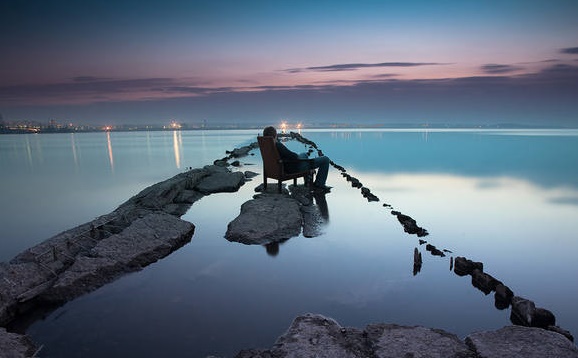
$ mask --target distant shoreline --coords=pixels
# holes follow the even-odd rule
[[[51,127],[10,128],[6,127],[0,128],[0,134],[38,134],[67,133],[84,133],[107,132],[137,132],[178,131],[247,130],[256,129],[260,130],[265,126],[225,126],[203,127],[191,127],[184,125],[178,128],[154,125],[135,126],[131,125],[124,126],[104,127],[97,127],[93,126],[52,128]],[[315,126],[308,126],[301,129],[302,130],[320,129],[329,130],[357,129],[362,130],[396,129],[443,130],[443,129],[452,130],[458,129],[483,130],[574,130],[578,127],[541,126],[521,125],[505,123],[505,124],[468,125],[452,124],[444,124],[428,125],[422,124],[354,125],[331,124]],[[287,127],[286,131],[295,131],[300,129]]]

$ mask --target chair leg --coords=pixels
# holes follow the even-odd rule
[[[293,185],[296,186],[297,186],[297,178],[294,178],[293,181]]]
[[[282,191],[282,181],[280,180],[278,180],[278,193],[281,193]]]
[[[263,189],[266,190],[267,188],[267,178],[264,174],[263,179]]]

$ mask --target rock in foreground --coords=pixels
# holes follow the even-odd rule
[[[22,357],[33,357],[37,351],[36,347],[29,337],[22,335],[14,333],[7,332],[5,328],[0,327],[0,357],[4,358],[15,357],[13,358]]]
[[[562,335],[537,328],[510,326],[491,332],[474,333],[462,341],[455,335],[439,329],[433,329],[417,326],[411,327],[392,324],[370,324],[363,330],[341,326],[333,319],[314,314],[306,314],[296,318],[286,333],[279,337],[271,349],[251,349],[243,350],[237,354],[236,358],[278,358],[301,357],[335,358],[372,357],[378,358],[411,357],[478,358],[511,357],[537,358],[550,357],[563,357],[574,358],[578,357],[578,349]]]
[[[290,238],[296,236],[301,232],[302,220],[301,213],[298,201],[287,196],[271,194],[262,194],[255,197],[255,199],[245,202],[241,207],[241,211],[240,215],[227,225],[226,240],[249,244],[257,244],[262,245]]]
[[[557,333],[542,329],[520,326],[507,326],[495,331],[473,333],[466,338],[466,343],[475,348],[480,358],[531,357],[578,357],[578,350],[576,346],[562,335]]]

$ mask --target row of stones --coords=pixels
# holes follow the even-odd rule
[[[483,264],[479,262],[473,262],[463,257],[456,257],[454,273],[460,276],[471,275],[472,279],[472,285],[486,294],[495,291],[495,306],[499,309],[504,309],[512,306],[510,318],[512,323],[525,326],[538,327],[557,332],[566,336],[569,340],[574,341],[571,333],[555,325],[555,317],[553,313],[543,308],[536,307],[534,302],[514,295],[512,291],[500,281],[483,271]],[[404,228],[406,233],[423,237],[428,235],[427,230],[419,226],[415,220],[409,216],[392,209],[390,214],[395,215]],[[346,168],[331,162],[332,166],[341,172],[342,176],[351,183],[352,187],[361,189],[362,195],[370,201],[380,201],[377,197],[357,179],[346,173]],[[311,147],[309,154],[316,150],[318,155],[323,155],[322,150],[312,141],[305,138],[298,133],[290,132],[289,136]],[[420,239],[419,245],[427,244],[426,251],[435,256],[446,257],[445,253],[452,253],[447,249],[440,249],[424,240]],[[420,271],[422,263],[421,253],[415,247],[414,252],[414,275]],[[450,257],[450,270],[453,266],[453,257]],[[390,204],[383,204],[385,208],[393,209]]]

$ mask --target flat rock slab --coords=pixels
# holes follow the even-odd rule
[[[456,336],[445,331],[419,327],[410,327],[384,324],[368,325],[365,330],[342,327],[333,319],[316,314],[306,314],[296,318],[286,333],[279,337],[273,347],[269,350],[250,349],[239,352],[236,358],[287,357],[349,358],[373,357],[377,358],[394,357],[441,357],[446,358],[457,357],[464,358],[468,357],[475,358],[475,354],[469,350],[467,345]]]
[[[227,168],[223,168],[216,166],[204,167],[210,171],[210,174],[200,180],[200,181],[195,187],[196,190],[206,195],[213,193],[224,192],[235,192],[245,183],[245,175],[241,172],[230,172]]]
[[[238,242],[245,244],[257,244],[262,245],[287,239],[299,235],[301,231],[302,221],[302,217],[299,202],[285,195],[271,194],[256,195],[255,199],[246,202],[241,206],[240,215],[228,224],[227,231],[225,236],[227,240]]]
[[[375,356],[382,358],[409,357],[441,357],[454,358],[476,357],[474,353],[469,350],[467,345],[455,335],[439,329],[434,329],[418,326],[411,327],[392,324],[377,324],[366,326],[366,331],[369,339],[372,343]]]
[[[363,330],[341,326],[333,319],[316,314],[305,314],[296,318],[286,332],[279,337],[271,349],[246,349],[239,352],[235,358],[287,358],[292,357],[343,358],[387,358],[408,357],[417,358],[421,357],[458,358],[542,358],[546,357],[559,358],[573,358],[578,357],[577,347],[562,335],[542,329],[518,326],[508,326],[496,331],[476,333],[472,334],[463,341],[455,335],[442,330],[416,326],[411,327],[392,324],[370,324]]]
[[[33,357],[37,349],[34,344],[29,337],[22,335],[14,333],[7,332],[5,328],[0,327],[0,357],[5,358]]]
[[[194,231],[194,225],[166,213],[154,213],[134,221],[131,225],[121,232],[100,241],[88,254],[78,257],[69,269],[60,275],[52,287],[42,294],[43,299],[51,301],[65,301],[95,289],[114,279],[124,273],[135,271],[166,256],[190,241]]]
[[[495,331],[473,333],[466,338],[466,342],[475,350],[480,358],[500,358],[517,357],[540,358],[547,357],[558,358],[563,357],[574,358],[578,357],[578,348],[564,336],[560,334],[542,329],[519,326],[507,326]]]

